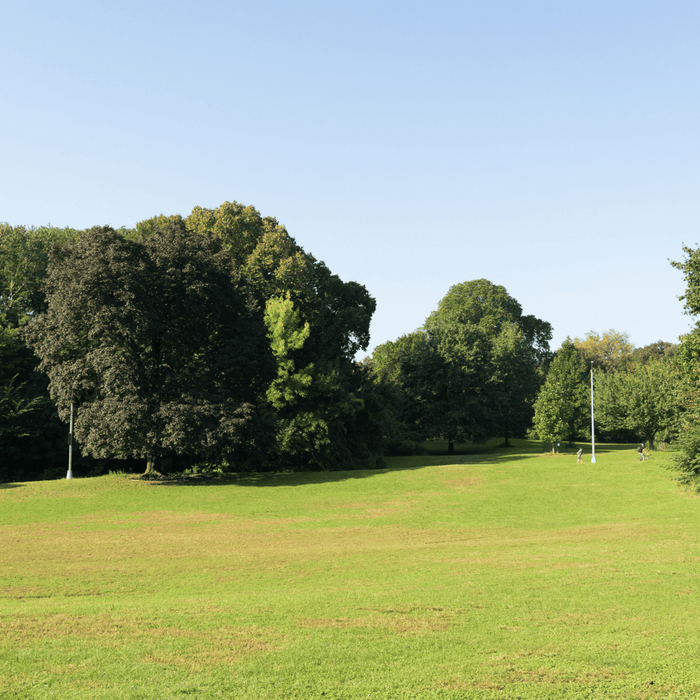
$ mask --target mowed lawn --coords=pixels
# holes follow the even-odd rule
[[[137,481],[125,476],[0,485],[0,698],[327,698],[367,700],[395,698],[700,698],[700,498],[678,487],[662,464],[671,456],[656,452],[653,460],[641,464],[632,448],[598,445],[596,464],[576,465],[575,455],[545,455],[540,447],[524,442],[514,449],[492,449],[483,454],[396,458],[379,471],[246,476],[222,482],[167,484]]]

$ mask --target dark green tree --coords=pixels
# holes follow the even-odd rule
[[[414,346],[412,352],[403,358],[401,368],[401,386],[405,396],[405,406],[404,417],[411,437],[418,440],[433,439],[442,439],[448,442],[448,453],[453,454],[455,441],[483,441],[489,437],[491,424],[488,413],[489,346],[483,336],[478,333],[474,326],[455,324],[447,324],[441,328],[439,333],[425,334],[422,342]]]
[[[454,416],[453,422],[468,426],[466,434],[476,435],[502,436],[506,446],[512,436],[522,435],[531,426],[534,400],[543,376],[545,364],[550,360],[549,342],[551,335],[551,325],[533,316],[523,315],[521,305],[502,287],[483,279],[454,285],[425,323],[424,329],[431,343],[452,368],[450,373],[441,375],[442,379],[460,387],[455,395],[455,386],[434,389],[442,396],[449,396],[450,415]],[[453,373],[459,371],[460,380],[456,380]]]
[[[240,266],[242,274],[251,285],[261,306],[265,306],[272,300],[286,298],[294,312],[281,315],[275,325],[289,323],[289,334],[296,328],[309,327],[302,342],[275,354],[278,364],[278,375],[272,388],[274,393],[285,382],[294,382],[287,368],[294,367],[295,373],[307,368],[312,380],[292,397],[277,396],[275,408],[278,453],[275,464],[278,468],[321,469],[352,467],[356,460],[354,455],[366,452],[359,432],[353,429],[364,410],[362,395],[367,387],[363,372],[355,362],[355,354],[369,344],[369,327],[376,303],[363,286],[355,282],[345,282],[331,272],[326,265],[304,251],[273,217],[262,217],[253,207],[227,202],[213,210],[196,208],[184,222],[188,230],[199,233],[212,232]],[[152,221],[139,224],[139,231],[153,225]]]
[[[425,333],[421,331],[414,331],[413,333],[403,335],[395,341],[388,341],[376,347],[373,352],[369,363],[373,371],[379,378],[400,384],[402,377],[402,362],[425,341]]]
[[[38,360],[20,338],[19,331],[31,318],[46,309],[44,285],[51,246],[75,239],[79,233],[74,230],[49,227],[30,228],[0,224],[0,393],[3,397],[0,407],[0,424],[4,425],[0,464],[0,480],[28,480],[57,469],[65,469],[65,432],[48,393],[46,379],[35,372]]]
[[[680,404],[682,411],[679,423],[678,451],[674,456],[674,467],[681,472],[680,480],[686,483],[691,483],[700,491],[700,319],[700,248],[695,249],[683,246],[684,260],[672,262],[671,265],[682,272],[686,283],[686,293],[679,298],[684,304],[684,313],[693,319],[693,326],[689,332],[680,338],[680,344],[675,353],[674,357],[680,378],[679,387],[682,393]]]
[[[48,309],[30,322],[24,335],[41,360],[40,369],[49,374],[51,395],[63,420],[67,419],[72,401],[76,406],[75,436],[84,451],[96,457],[145,458],[148,472],[157,472],[164,455],[210,456],[249,440],[256,421],[256,405],[274,376],[274,364],[261,311],[240,279],[233,260],[212,234],[191,234],[177,217],[154,222],[150,229],[133,238],[107,227],[91,229],[74,242],[53,249],[46,282]]]
[[[635,348],[630,355],[630,364],[637,363],[645,363],[655,359],[670,358],[674,357],[678,348],[678,344],[671,343],[660,340],[656,342],[640,348]]]

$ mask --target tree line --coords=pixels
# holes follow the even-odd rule
[[[700,328],[683,338],[680,345],[662,342],[635,349],[626,333],[612,331],[566,340],[558,351],[551,352],[552,325],[524,311],[505,288],[483,279],[453,285],[419,329],[379,346],[359,363],[356,354],[367,349],[375,301],[362,284],[343,281],[298,244],[279,222],[235,201],[213,209],[195,208],[189,216],[160,216],[138,223],[133,229],[98,227],[85,230],[0,226],[0,481],[58,477],[66,472],[66,424],[73,412],[77,472],[97,475],[110,469],[143,470],[151,474],[187,470],[247,471],[367,469],[382,466],[384,455],[417,452],[427,440],[444,440],[450,453],[458,443],[480,443],[497,436],[506,447],[514,437],[534,437],[552,444],[590,440],[590,377],[593,368],[597,440],[656,442],[678,440],[684,474],[700,474],[700,415],[697,382],[700,358]],[[686,311],[692,315],[700,311],[698,251],[686,248],[686,261],[675,264],[687,277]]]
[[[353,358],[369,344],[369,326],[376,302],[361,284],[343,281],[299,245],[273,217],[263,217],[252,207],[229,201],[216,209],[195,208],[188,217],[160,216],[138,223],[134,229],[93,228],[86,230],[0,226],[0,455],[0,479],[22,479],[66,473],[66,424],[73,406],[77,467],[84,473],[101,473],[110,468],[134,469],[143,464],[148,472],[188,469],[196,464],[233,470],[366,468],[375,466],[382,453],[382,408],[369,372]]]

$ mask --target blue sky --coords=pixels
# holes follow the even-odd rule
[[[691,322],[682,310],[683,277],[668,261],[682,259],[682,245],[696,246],[700,238],[700,6],[695,1],[557,0],[310,2],[119,1],[83,2],[27,0],[0,6],[0,80],[2,99],[0,149],[0,220],[14,225],[129,226],[156,214],[188,214],[194,206],[213,207],[234,199],[279,219],[302,246],[344,279],[362,282],[377,301],[370,348],[418,328],[453,284],[482,277],[505,287],[528,312],[553,324],[553,350],[567,337],[611,329],[627,332],[637,347],[658,340],[675,341]]]

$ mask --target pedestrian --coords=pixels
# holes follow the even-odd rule
[[[584,449],[580,448],[577,453],[577,464],[582,464],[582,456],[583,450]]]
[[[640,461],[644,461],[645,459],[644,449],[644,445],[645,444],[641,443],[637,450],[640,456]]]

